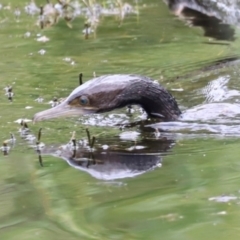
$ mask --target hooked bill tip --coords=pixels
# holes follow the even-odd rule
[[[37,121],[36,114],[35,114],[32,119],[32,123],[35,124]]]
[[[45,119],[43,116],[42,117],[40,113],[42,113],[40,112],[38,113],[37,113],[33,116],[32,121],[33,124],[37,124],[35,123]]]
[[[32,124],[35,125],[37,121],[35,117],[35,114],[34,117],[32,119]]]

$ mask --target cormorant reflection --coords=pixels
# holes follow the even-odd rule
[[[155,168],[162,166],[162,156],[168,152],[174,144],[173,140],[164,137],[162,138],[157,138],[140,140],[136,144],[130,141],[122,142],[124,146],[119,146],[101,145],[99,140],[93,150],[86,146],[81,142],[77,141],[74,147],[70,141],[67,145],[45,147],[41,152],[42,155],[50,155],[64,159],[69,165],[75,168],[86,172],[98,179],[111,180],[132,177],[142,174]]]

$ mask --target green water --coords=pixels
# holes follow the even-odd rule
[[[99,180],[82,171],[73,168],[59,158],[43,155],[44,167],[39,166],[37,155],[25,140],[20,138],[18,133],[19,125],[13,121],[23,117],[30,118],[37,112],[48,108],[47,102],[54,97],[66,97],[78,84],[78,74],[83,71],[85,80],[92,78],[94,71],[98,76],[113,73],[135,73],[149,76],[158,80],[169,89],[182,87],[185,91],[173,93],[183,109],[205,102],[205,97],[197,92],[218,77],[230,77],[229,88],[240,90],[238,67],[202,73],[200,69],[219,59],[236,55],[240,48],[238,39],[225,45],[215,44],[205,44],[210,38],[204,37],[202,28],[191,28],[171,14],[161,1],[144,1],[146,6],[140,3],[140,16],[129,15],[120,27],[115,18],[104,18],[97,29],[96,39],[92,35],[87,41],[82,34],[83,19],[79,18],[73,22],[73,29],[68,28],[63,20],[51,28],[40,30],[35,24],[36,17],[30,17],[22,12],[18,23],[12,13],[15,5],[22,9],[26,1],[11,1],[12,10],[0,10],[0,88],[2,89],[9,84],[13,86],[14,96],[13,103],[9,102],[3,91],[0,97],[1,104],[0,121],[0,137],[2,141],[8,139],[10,132],[14,133],[17,139],[8,156],[0,156],[0,231],[1,239],[159,239],[175,240],[226,239],[239,239],[240,235],[239,219],[240,215],[240,190],[239,137],[214,137],[206,135],[193,138],[179,138],[170,152],[163,157],[163,166],[136,177],[110,181]],[[88,125],[82,125],[73,118],[53,120],[29,125],[32,133],[37,134],[39,128],[43,127],[42,141],[49,146],[68,142],[72,131],[76,131],[77,138],[86,138],[85,129]],[[88,126],[92,134],[101,136],[100,143],[109,142],[120,147],[125,144],[133,145],[132,141],[119,141],[119,127],[103,126]],[[217,202],[211,198],[223,195],[235,198],[226,202]],[[36,42],[36,36],[39,32],[51,40],[46,43]],[[33,101],[40,96],[44,97],[44,104]],[[74,64],[64,61],[66,57],[71,58]],[[42,49],[47,50],[43,56],[37,52]],[[31,32],[31,37],[24,37],[25,32]],[[142,132],[136,127],[130,130]],[[0,1],[6,6],[9,1]],[[26,105],[34,108],[25,109]],[[126,113],[124,108],[120,113]]]

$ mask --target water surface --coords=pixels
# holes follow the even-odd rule
[[[1,94],[0,135],[2,141],[10,138],[10,132],[16,136],[16,144],[10,149],[9,156],[0,156],[0,225],[1,239],[52,239],[197,239],[239,239],[240,234],[239,223],[240,172],[239,157],[239,114],[235,108],[239,102],[239,64],[231,64],[215,68],[216,62],[223,59],[237,57],[240,48],[237,28],[230,26],[235,32],[235,41],[218,40],[204,35],[204,30],[200,27],[191,27],[171,13],[162,1],[152,0],[139,2],[139,17],[133,14],[126,17],[121,26],[114,17],[104,18],[99,25],[96,35],[85,39],[82,33],[84,18],[78,18],[73,21],[71,30],[62,19],[56,26],[41,30],[35,25],[36,17],[30,17],[23,12],[25,1],[11,1],[11,9],[0,9],[0,47],[1,63],[0,87],[4,89],[7,85],[12,85],[14,94],[13,102],[9,102],[3,89]],[[223,124],[229,131],[209,131],[205,128],[199,130],[186,128],[175,128],[158,135],[154,129],[138,126],[123,130],[119,125],[141,119],[142,112],[137,108],[132,117],[127,116],[125,109],[105,114],[76,118],[51,120],[33,125],[28,123],[31,133],[37,136],[39,128],[43,127],[41,140],[47,148],[56,151],[60,145],[66,144],[75,130],[77,139],[87,139],[85,128],[88,127],[92,135],[97,136],[96,149],[102,152],[105,145],[116,152],[131,154],[143,153],[159,157],[155,165],[143,174],[136,176],[110,180],[102,180],[69,165],[60,158],[49,155],[42,155],[44,167],[39,166],[38,157],[31,145],[35,146],[35,139],[31,143],[20,137],[19,129],[20,125],[13,122],[21,117],[31,119],[36,112],[49,108],[48,102],[54,98],[66,97],[78,84],[78,75],[82,71],[84,75],[84,81],[92,78],[94,73],[98,76],[113,73],[132,73],[146,75],[158,81],[173,93],[183,111],[190,109],[202,104],[218,104],[205,115],[195,111],[196,115],[206,116],[215,111],[220,111],[218,119],[188,119],[188,123],[215,125]],[[22,12],[18,22],[14,16],[13,11],[18,5]],[[38,34],[48,37],[49,41],[45,43],[36,41]],[[234,109],[221,109],[222,104],[230,104]],[[35,101],[40,95],[44,99],[42,103]],[[4,7],[8,5],[8,1],[1,1]],[[42,49],[47,51],[42,55],[38,52]]]

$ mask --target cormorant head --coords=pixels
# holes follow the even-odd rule
[[[79,116],[81,115],[95,113],[111,111],[113,109],[121,107],[120,105],[124,103],[124,101],[118,101],[122,93],[128,86],[132,78],[132,80],[136,79],[136,75],[135,77],[128,75],[107,75],[101,77],[95,78],[87,82],[73,90],[71,94],[62,102],[58,105],[52,108],[38,113],[34,116],[33,120],[38,121],[66,116]]]

